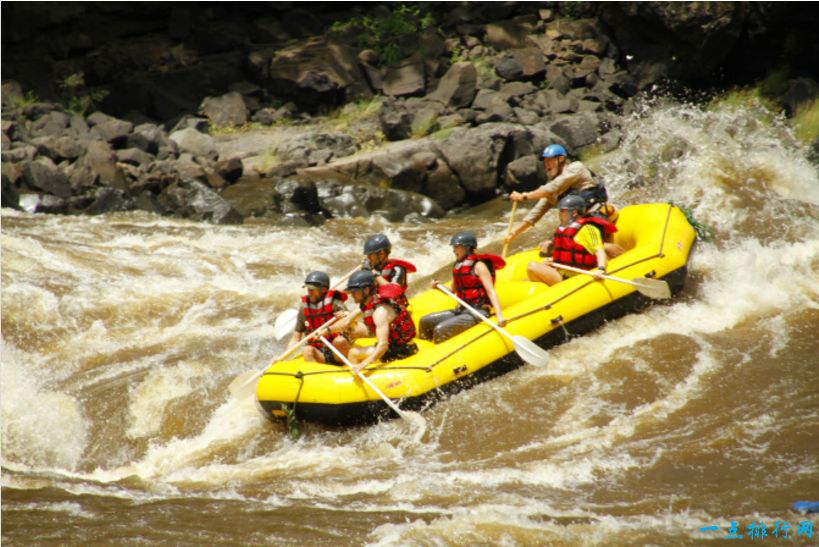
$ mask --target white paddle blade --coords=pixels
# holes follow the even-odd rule
[[[517,335],[512,337],[513,342],[517,353],[525,362],[535,366],[546,366],[549,360],[548,353],[531,341],[522,336]]]
[[[231,395],[237,398],[242,398],[255,393],[256,387],[256,380],[262,373],[260,372],[248,371],[239,375],[233,380],[229,386],[229,391]]]
[[[642,277],[633,279],[634,284],[640,293],[655,299],[668,299],[672,296],[670,288],[666,281]]]
[[[298,315],[298,311],[294,309],[288,309],[281,313],[277,318],[274,325],[274,337],[278,340],[280,340],[286,336],[294,332]]]

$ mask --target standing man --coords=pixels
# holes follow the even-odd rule
[[[607,257],[603,241],[604,236],[616,232],[617,228],[610,222],[596,215],[585,215],[586,207],[583,199],[576,195],[570,195],[563,198],[558,204],[560,224],[555,233],[552,244],[553,248],[552,257],[543,262],[528,262],[527,267],[527,276],[532,281],[542,282],[551,286],[561,281],[564,277],[575,275],[555,268],[554,262],[587,270],[596,270],[596,279],[601,280],[606,271]]]
[[[368,238],[364,245],[364,252],[365,258],[363,266],[363,270],[371,270],[375,277],[376,283],[380,286],[390,283],[398,284],[405,292],[408,284],[407,274],[416,272],[417,268],[412,264],[401,259],[390,258],[391,242],[385,234],[377,234]],[[408,307],[410,303],[403,292],[397,299],[404,307]]]
[[[344,331],[360,315],[364,321],[355,325],[352,331],[353,338],[375,336],[377,341],[373,346],[352,348],[349,353],[349,359],[354,364],[353,368],[356,373],[378,360],[384,363],[408,357],[419,351],[417,345],[413,342],[416,332],[415,326],[409,313],[396,299],[403,293],[401,287],[391,283],[379,287],[372,272],[368,270],[360,270],[351,276],[345,291],[350,294],[359,306],[358,313],[330,326],[330,331]]]
[[[450,241],[456,260],[452,270],[453,278],[453,289],[457,296],[487,318],[494,308],[498,325],[502,327],[506,325],[494,286],[495,272],[505,266],[505,262],[500,256],[487,254],[476,255],[477,239],[473,233],[465,231],[456,234]],[[480,322],[476,317],[459,304],[455,309],[426,315],[420,319],[420,339],[432,339],[434,343],[442,342]],[[437,285],[439,281],[433,281],[433,286]]]
[[[558,144],[550,144],[543,151],[541,155],[550,182],[530,192],[512,192],[509,197],[513,201],[539,200],[525,218],[505,239],[505,244],[511,242],[514,238],[530,228],[541,219],[543,215],[561,199],[570,193],[580,195],[586,204],[586,209],[590,209],[594,204],[604,204],[607,200],[607,194],[604,186],[600,183],[596,182],[590,170],[582,163],[578,161],[571,162],[567,161],[567,153],[564,147]]]
[[[330,280],[328,273],[320,271],[314,271],[307,275],[304,282],[308,293],[302,297],[294,333],[287,347],[292,347],[303,338],[321,327],[334,317],[343,315],[347,311],[344,303],[348,296],[341,291],[329,290]],[[302,349],[302,354],[305,361],[339,365],[332,351],[328,348],[317,337]],[[350,349],[350,342],[341,334],[334,334],[329,339],[338,350],[346,356]]]

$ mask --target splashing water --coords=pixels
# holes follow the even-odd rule
[[[339,276],[358,264],[365,235],[384,231],[393,243],[393,256],[412,260],[422,273],[411,278],[412,292],[424,290],[430,277],[446,278],[453,255],[446,244],[452,232],[470,226],[490,251],[499,250],[508,220],[507,204],[498,202],[431,223],[390,224],[378,218],[333,220],[318,228],[282,228],[260,221],[237,227],[208,226],[132,213],[78,219],[3,210],[2,364],[3,539],[10,542],[45,542],[61,533],[77,544],[129,536],[147,542],[207,541],[211,543],[530,544],[679,544],[707,538],[699,529],[709,525],[795,519],[787,510],[792,501],[819,493],[819,374],[817,370],[819,305],[819,173],[783,122],[758,110],[669,104],[650,106],[625,122],[622,146],[602,160],[601,170],[616,205],[669,200],[691,207],[696,219],[715,228],[715,242],[700,243],[690,265],[689,284],[679,299],[618,320],[552,350],[549,367],[525,367],[443,401],[407,424],[402,419],[344,431],[301,423],[302,437],[293,442],[285,427],[266,423],[249,400],[230,399],[226,387],[239,372],[259,369],[284,347],[272,337],[276,316],[297,303],[304,274],[318,268]],[[515,244],[535,245],[557,221],[548,217]]]

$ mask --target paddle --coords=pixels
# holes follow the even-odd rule
[[[277,340],[281,340],[285,336],[292,333],[295,328],[296,321],[298,314],[298,310],[290,308],[284,311],[278,316],[274,324],[274,336]],[[330,289],[335,289],[349,278],[352,274],[361,269],[361,266],[356,266],[355,268],[346,274],[335,283]]]
[[[261,376],[268,367],[272,364],[283,361],[290,357],[295,352],[317,336],[321,329],[318,329],[303,338],[295,345],[273,360],[269,364],[259,371],[248,371],[237,376],[231,383],[228,388],[231,394],[238,398],[242,398],[250,394],[248,388],[253,388],[255,391],[255,385],[254,381]],[[334,317],[328,321],[322,327],[330,326],[338,320],[338,317]]]
[[[504,244],[502,254],[502,258],[506,258],[509,242],[508,244],[508,239],[511,234],[513,226],[514,217],[518,202],[513,200],[512,207],[507,233]]]
[[[662,280],[652,279],[644,277],[635,278],[631,281],[602,273],[602,278],[627,284],[635,287],[642,294],[655,299],[666,299],[671,298],[671,292],[668,283]],[[553,262],[552,266],[562,269],[592,276],[599,275],[593,271],[589,271]]]
[[[539,366],[545,366],[549,358],[546,352],[531,341],[522,336],[518,335],[513,336],[504,329],[491,321],[439,283],[435,285],[437,289],[443,292],[455,300],[476,317],[488,324],[494,329],[506,337],[512,342],[516,352],[525,362]]]
[[[389,398],[374,385],[371,380],[364,375],[359,371],[353,372],[362,380],[377,394],[383,399],[385,403],[403,419],[411,423],[413,423],[409,416],[404,412]],[[336,355],[339,360],[349,367],[351,371],[354,371],[354,365],[328,340],[322,336],[321,341]]]

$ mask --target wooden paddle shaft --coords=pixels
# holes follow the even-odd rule
[[[514,217],[518,202],[513,200],[512,205],[512,210],[511,210],[509,223],[506,238],[507,240],[511,234],[513,227]],[[502,257],[505,259],[506,258],[509,242],[505,241],[502,253]]]

